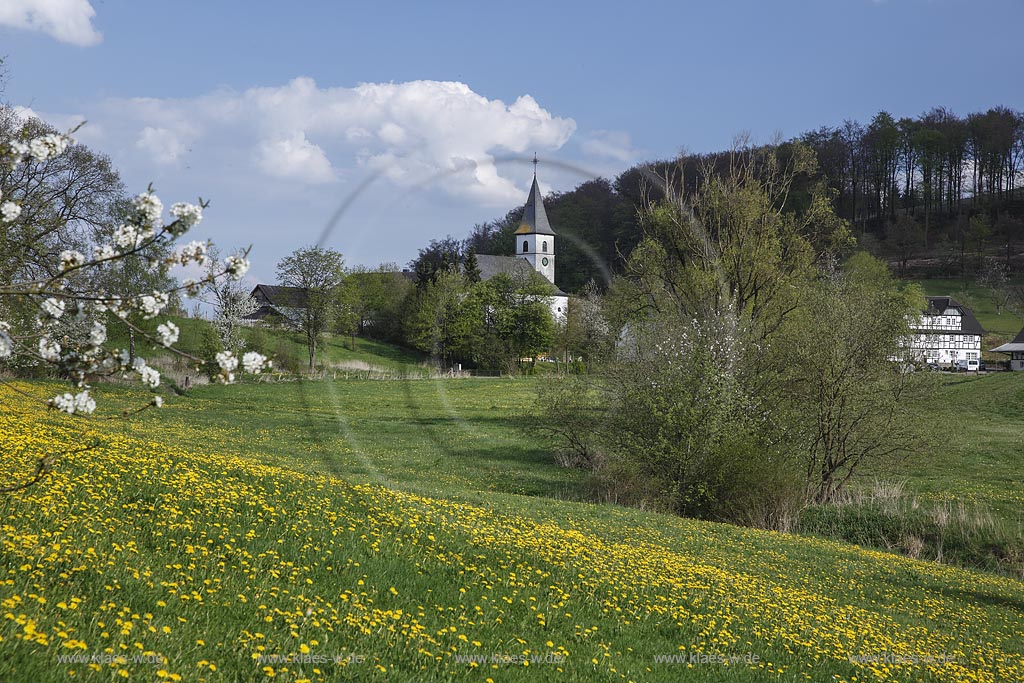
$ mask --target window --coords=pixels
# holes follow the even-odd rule
[[[548,250],[548,246],[546,241],[543,241],[542,244],[542,251],[546,253]]]
[[[522,249],[523,253],[526,253],[528,249],[528,242],[524,240]]]

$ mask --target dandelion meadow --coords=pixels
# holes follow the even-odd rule
[[[44,483],[0,501],[0,680],[291,681],[346,680],[502,681],[533,680],[623,681],[676,680],[1005,681],[1024,679],[1024,587],[1017,581],[833,543],[617,508],[488,491],[487,481],[454,478],[451,497],[372,483],[370,474],[350,476],[299,456],[325,444],[274,448],[297,439],[287,411],[236,411],[234,426],[197,418],[203,394],[171,400],[163,412],[133,421],[81,421],[42,412],[4,387],[0,439],[11,463],[26,465],[34,454],[95,442],[95,449],[69,455]],[[419,406],[407,419],[443,423],[462,400],[515,395],[515,383],[417,382],[307,383],[301,391],[379,391],[399,406]],[[500,421],[475,433],[464,426],[435,427],[434,471],[459,470],[509,479],[514,470],[474,469],[443,461],[502,438]],[[250,385],[236,389],[243,405],[260,405],[255,396],[301,390]],[[445,447],[443,440],[460,432],[469,445]],[[19,388],[45,396],[49,388],[24,383]],[[409,447],[412,461],[425,456],[421,443]],[[450,401],[436,401],[441,383]],[[222,403],[228,390],[210,387]],[[396,426],[393,447],[404,439]]]

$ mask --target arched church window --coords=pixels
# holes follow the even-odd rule
[[[528,242],[524,240],[523,245],[523,249],[522,249],[524,253],[527,252],[528,248]]]
[[[542,249],[545,254],[548,250],[548,246],[546,241],[543,241],[542,244]]]

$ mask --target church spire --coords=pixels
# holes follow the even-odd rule
[[[541,193],[536,176],[536,165],[538,161],[535,153],[534,160],[534,176],[530,192],[525,206],[522,221],[515,234],[537,234],[555,235],[548,220]]]

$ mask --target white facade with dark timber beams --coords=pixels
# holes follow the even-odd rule
[[[928,307],[915,322],[908,346],[912,354],[921,360],[941,366],[950,366],[961,360],[980,360],[982,336],[985,332],[971,310],[950,297],[927,297]]]

